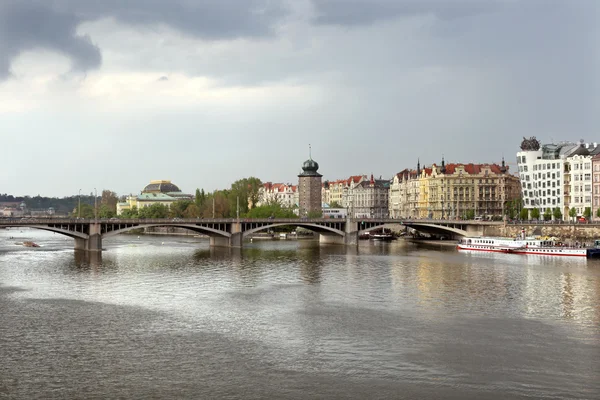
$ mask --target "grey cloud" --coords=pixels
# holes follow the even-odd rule
[[[0,78],[8,76],[11,60],[22,52],[38,48],[44,48],[54,50],[63,53],[71,58],[73,62],[73,70],[84,71],[98,67],[101,62],[100,50],[91,42],[90,38],[76,34],[76,30],[79,20],[74,16],[51,9],[43,5],[24,2],[11,2],[0,6]]]
[[[10,62],[22,52],[37,48],[43,48],[58,51],[70,57],[73,62],[73,69],[77,71],[85,71],[99,67],[102,59],[100,49],[92,43],[92,38],[77,35],[76,29],[81,23],[106,18],[112,18],[130,25],[156,26],[162,24],[190,36],[209,39],[232,39],[242,37],[264,37],[272,34],[272,25],[286,13],[285,7],[266,0],[247,0],[242,2],[231,0],[218,0],[197,2],[186,0],[173,0],[169,1],[157,0],[57,0],[52,2],[37,0],[5,0],[0,5],[0,79],[5,78],[10,74]]]
[[[162,77],[158,78],[158,81],[167,81],[170,79],[166,76],[160,76]]]
[[[330,25],[340,25],[349,26],[370,24],[380,20],[402,17],[421,15],[433,15],[441,19],[450,19],[469,16],[492,11],[503,5],[507,4],[506,0],[394,0],[313,0],[316,14],[314,20],[315,24]]]

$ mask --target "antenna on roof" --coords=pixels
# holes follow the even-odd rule
[[[311,151],[311,146],[309,143],[309,159],[312,160]]]

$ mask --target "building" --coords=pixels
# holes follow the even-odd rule
[[[453,163],[447,164],[443,158],[440,166],[434,164],[430,167],[421,168],[419,162],[416,170],[404,170],[395,175],[390,184],[390,215],[394,218],[421,218],[450,219],[465,218],[468,212],[473,212],[475,216],[499,217],[505,215],[505,211],[507,202],[518,199],[520,194],[520,185],[519,178],[508,173],[509,169],[503,160],[501,164],[471,164]]]
[[[600,154],[597,154],[592,157],[592,208],[592,217],[596,220],[600,220],[600,219],[597,215],[600,208]]]
[[[193,196],[190,194],[185,194],[174,184],[169,180],[153,180],[143,189],[139,195],[129,195],[124,202],[117,203],[117,215],[121,215],[126,210],[130,210],[135,207],[139,209],[150,206],[154,204],[162,204],[168,207],[174,202],[180,200],[192,200]]]
[[[411,169],[405,169],[394,176],[390,183],[389,196],[389,214],[391,218],[418,218],[419,188],[420,163],[417,163],[417,170]]]
[[[298,187],[294,185],[282,183],[277,183],[265,182],[259,190],[259,200],[257,204],[259,206],[276,203],[286,208],[295,208],[298,204]]]
[[[387,218],[389,214],[389,195],[390,181],[381,179],[375,180],[371,174],[370,180],[362,180],[352,187],[352,193],[350,203],[351,216],[355,218]]]
[[[522,191],[523,206],[531,210],[537,208],[542,216],[549,208],[552,213],[557,207],[561,212],[563,219],[568,219],[570,208],[575,208],[578,217],[584,214],[586,207],[592,207],[592,158],[600,152],[600,148],[597,143],[587,144],[582,141],[578,144],[569,142],[554,143],[541,145],[534,136],[528,139],[524,138],[520,146],[521,151],[517,152],[517,162]]]
[[[322,189],[322,175],[317,172],[319,167],[318,163],[310,158],[304,162],[302,168],[303,172],[298,175],[299,181],[298,187],[299,201],[299,215],[302,217],[311,214],[320,214],[322,211],[322,197],[321,193]]]

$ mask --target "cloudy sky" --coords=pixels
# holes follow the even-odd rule
[[[137,193],[152,179],[170,179],[185,191],[223,189],[241,177],[256,176],[264,181],[296,182],[302,162],[308,158],[308,143],[325,179],[334,180],[361,173],[389,177],[404,168],[441,161],[442,154],[449,162],[500,162],[503,155],[512,163],[523,136],[536,136],[544,142],[565,140],[599,142],[600,2],[593,0],[79,0],[0,0],[0,194],[61,196],[111,189],[120,194]]]

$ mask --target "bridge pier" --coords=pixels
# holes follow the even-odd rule
[[[345,241],[345,236],[335,235],[320,234],[319,237],[319,243],[322,244],[331,244],[342,245],[346,244]]]
[[[88,238],[75,238],[75,250],[96,251],[102,251],[102,236],[100,232],[101,228],[100,224],[96,223],[92,223],[90,226],[90,232]]]
[[[243,234],[240,232],[235,232],[230,237],[220,236],[211,236],[209,242],[211,247],[232,247],[239,248],[243,247]]]

